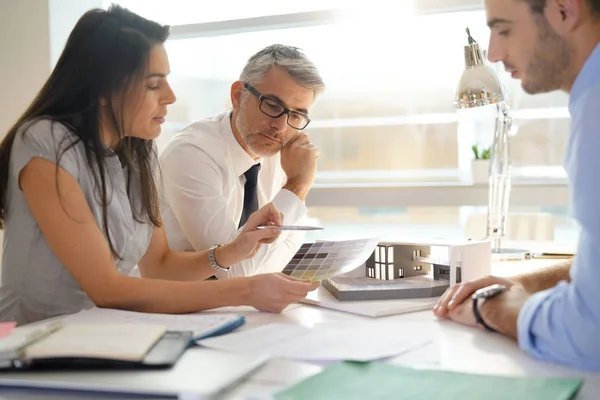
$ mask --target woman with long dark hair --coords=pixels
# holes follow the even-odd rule
[[[317,285],[275,273],[221,281],[205,281],[219,268],[225,268],[255,254],[260,245],[277,239],[278,229],[257,230],[257,225],[282,222],[275,206],[267,205],[251,216],[239,237],[229,244],[201,252],[176,252],[169,250],[160,219],[156,184],[160,181],[153,141],[159,134],[169,105],[176,99],[168,83],[169,63],[163,44],[168,36],[169,28],[143,18],[114,4],[107,10],[90,10],[78,21],[52,74],[30,106],[9,131],[0,145],[0,222],[5,230],[0,289],[0,320],[13,320],[23,324],[96,306],[159,313],[184,313],[230,305],[251,305],[260,310],[277,312],[302,298]],[[137,264],[141,272],[142,279],[127,276]]]

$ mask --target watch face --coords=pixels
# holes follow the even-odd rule
[[[472,297],[475,298],[488,298],[493,297],[509,289],[506,285],[496,284],[494,284],[480,289],[475,292]]]

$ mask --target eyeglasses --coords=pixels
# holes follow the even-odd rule
[[[307,127],[311,120],[305,115],[287,108],[277,101],[263,95],[251,85],[247,83],[244,83],[244,87],[252,94],[257,97],[260,102],[259,109],[266,115],[272,118],[278,118],[287,113],[287,124],[294,129],[301,130]]]

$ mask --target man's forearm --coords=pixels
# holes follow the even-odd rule
[[[554,287],[561,281],[570,281],[569,271],[573,260],[568,260],[563,263],[537,271],[533,273],[525,274],[516,276],[512,279],[524,287],[527,292],[534,293]]]
[[[517,340],[518,336],[518,332],[517,323],[520,310],[531,295],[520,286],[516,285],[509,290],[496,297],[486,300],[480,308],[481,317],[490,327],[502,334]]]
[[[309,191],[310,191],[311,185],[307,185],[306,183],[295,180],[290,179],[283,188],[284,189],[288,190],[296,195],[300,200],[305,201]]]
[[[518,336],[517,326],[518,314],[513,312],[512,310],[505,307],[500,302],[493,302],[497,299],[491,299],[486,301],[481,311],[481,315],[484,321],[492,328],[502,334],[516,340]]]

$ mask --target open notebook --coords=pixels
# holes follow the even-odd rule
[[[63,324],[59,322],[30,329],[15,330],[12,335],[0,340],[0,368],[16,369],[57,368],[65,367],[73,369],[88,368],[155,368],[172,366],[186,349],[192,337],[192,332],[167,332],[165,325],[135,324]]]
[[[166,333],[166,327],[158,325],[130,325],[68,325],[44,339],[34,343],[25,349],[25,356],[29,358],[84,357],[112,359],[120,359],[128,361],[141,361],[150,348]]]
[[[221,313],[209,312],[185,314],[165,314],[147,313],[99,308],[92,308],[64,317],[62,320],[68,323],[87,324],[140,324],[163,325],[170,331],[189,331],[193,332],[193,340],[198,340],[226,333],[235,329],[244,324],[245,318],[239,315],[228,313]]]

